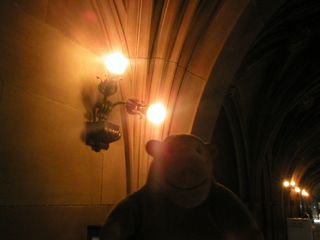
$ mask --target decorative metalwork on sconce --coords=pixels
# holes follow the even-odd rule
[[[121,78],[108,79],[107,75],[104,81],[98,77],[101,81],[98,87],[99,92],[103,95],[103,99],[97,102],[95,106],[95,112],[93,122],[87,122],[86,144],[92,147],[94,151],[98,152],[102,149],[106,150],[109,148],[109,144],[116,141],[120,139],[122,135],[119,130],[119,126],[109,122],[107,122],[109,116],[115,106],[120,105],[125,105],[127,113],[133,115],[138,114],[142,118],[145,114],[147,105],[137,99],[133,98],[126,101],[120,101],[113,103],[107,99],[118,91],[118,82]]]
[[[103,82],[101,79],[100,85],[99,83],[98,89],[101,94],[103,94],[104,98],[100,101],[97,103],[96,107],[99,109],[97,113],[97,118],[98,116],[99,121],[106,120],[107,120],[110,113],[115,106],[120,105],[125,105],[127,112],[132,115],[138,114],[142,118],[145,114],[147,105],[142,101],[140,102],[138,99],[134,98],[129,99],[126,101],[119,101],[115,103],[108,101],[108,97],[116,93],[118,89],[117,80],[109,80],[106,78]],[[121,78],[117,79],[121,81]],[[96,78],[100,79],[99,77]]]
[[[99,92],[103,95],[103,99],[97,102],[94,108],[93,121],[91,122],[87,122],[86,140],[86,144],[92,147],[94,151],[98,152],[102,149],[106,150],[109,148],[109,144],[120,139],[121,137],[121,133],[118,126],[107,121],[110,114],[115,106],[120,105],[124,105],[128,114],[135,115],[139,115],[141,119],[145,114],[149,120],[155,124],[160,124],[165,119],[166,111],[162,104],[157,103],[150,106],[147,114],[147,106],[144,102],[134,98],[129,99],[126,101],[120,101],[113,103],[107,99],[118,91],[118,81],[121,80],[120,76],[125,70],[129,62],[121,53],[117,53],[104,57],[105,64],[109,72],[112,73],[108,79],[107,75],[104,81],[100,77],[96,77],[101,80],[98,86]]]

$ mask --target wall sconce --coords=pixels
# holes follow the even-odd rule
[[[91,146],[94,151],[98,152],[102,149],[106,150],[109,148],[109,144],[120,139],[122,134],[119,129],[119,126],[107,121],[110,113],[116,105],[125,105],[125,108],[128,114],[134,115],[138,114],[141,118],[147,114],[148,119],[156,124],[160,123],[164,120],[166,113],[165,108],[160,104],[152,104],[147,112],[147,105],[135,98],[128,99],[127,101],[120,101],[113,103],[107,99],[118,91],[118,80],[122,79],[118,76],[124,72],[128,64],[128,60],[120,53],[116,53],[104,58],[108,70],[112,73],[103,80],[97,77],[100,81],[98,88],[99,92],[103,95],[103,99],[97,102],[95,106],[92,122],[87,122],[86,135],[86,145]]]
[[[306,196],[306,197],[310,195],[304,190],[302,190],[302,195]]]
[[[287,196],[286,196],[288,203],[289,218],[290,217],[292,217],[292,209],[294,202],[293,200],[292,202],[291,195],[291,191],[296,189],[295,188],[294,186],[297,184],[293,181],[289,182],[290,181],[284,181],[283,184],[286,189],[288,189]]]
[[[295,182],[292,181],[290,184],[288,181],[284,181],[284,185],[285,187],[289,187],[291,184],[292,189],[295,185]]]
[[[290,218],[291,216],[291,211],[292,213],[291,205],[293,205],[293,201],[291,201],[291,199],[290,192],[293,191],[297,194],[297,200],[299,197],[300,218],[303,214],[304,212],[306,215],[306,197],[310,195],[303,189],[302,191],[298,186],[296,186],[295,182],[284,181],[283,183],[285,188],[286,188],[290,191],[288,191],[289,211]],[[304,211],[303,213],[302,205],[302,199],[304,202]]]

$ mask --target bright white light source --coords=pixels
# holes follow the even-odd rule
[[[149,108],[147,114],[147,119],[156,124],[157,124],[161,123],[165,118],[166,114],[166,110],[162,104],[152,104]]]
[[[127,67],[129,62],[121,53],[117,52],[114,53],[103,58],[106,66],[109,71],[116,74],[121,74],[125,71]]]
[[[300,192],[300,188],[296,187],[295,190],[296,192]]]
[[[287,187],[291,184],[287,181],[285,181],[284,184],[285,187]]]

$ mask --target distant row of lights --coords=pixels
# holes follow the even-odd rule
[[[296,185],[295,182],[292,181],[290,184],[288,181],[284,181],[284,183],[283,183],[285,187],[290,187],[290,185],[292,189],[293,188],[296,192],[300,193],[301,191],[301,194],[305,196],[309,196],[309,195],[303,188],[302,193],[300,188],[296,186],[296,188],[295,185]]]

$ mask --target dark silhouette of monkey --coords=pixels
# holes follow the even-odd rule
[[[196,136],[181,134],[167,137],[163,142],[155,140],[149,141],[146,146],[147,151],[154,159],[151,165],[146,185],[117,204],[108,216],[102,229],[100,239],[105,240],[131,239],[164,240],[203,240],[259,240],[263,239],[254,219],[247,208],[236,195],[223,186],[216,182],[212,173],[213,164],[212,160],[217,154],[217,149],[213,146],[206,144]]]

